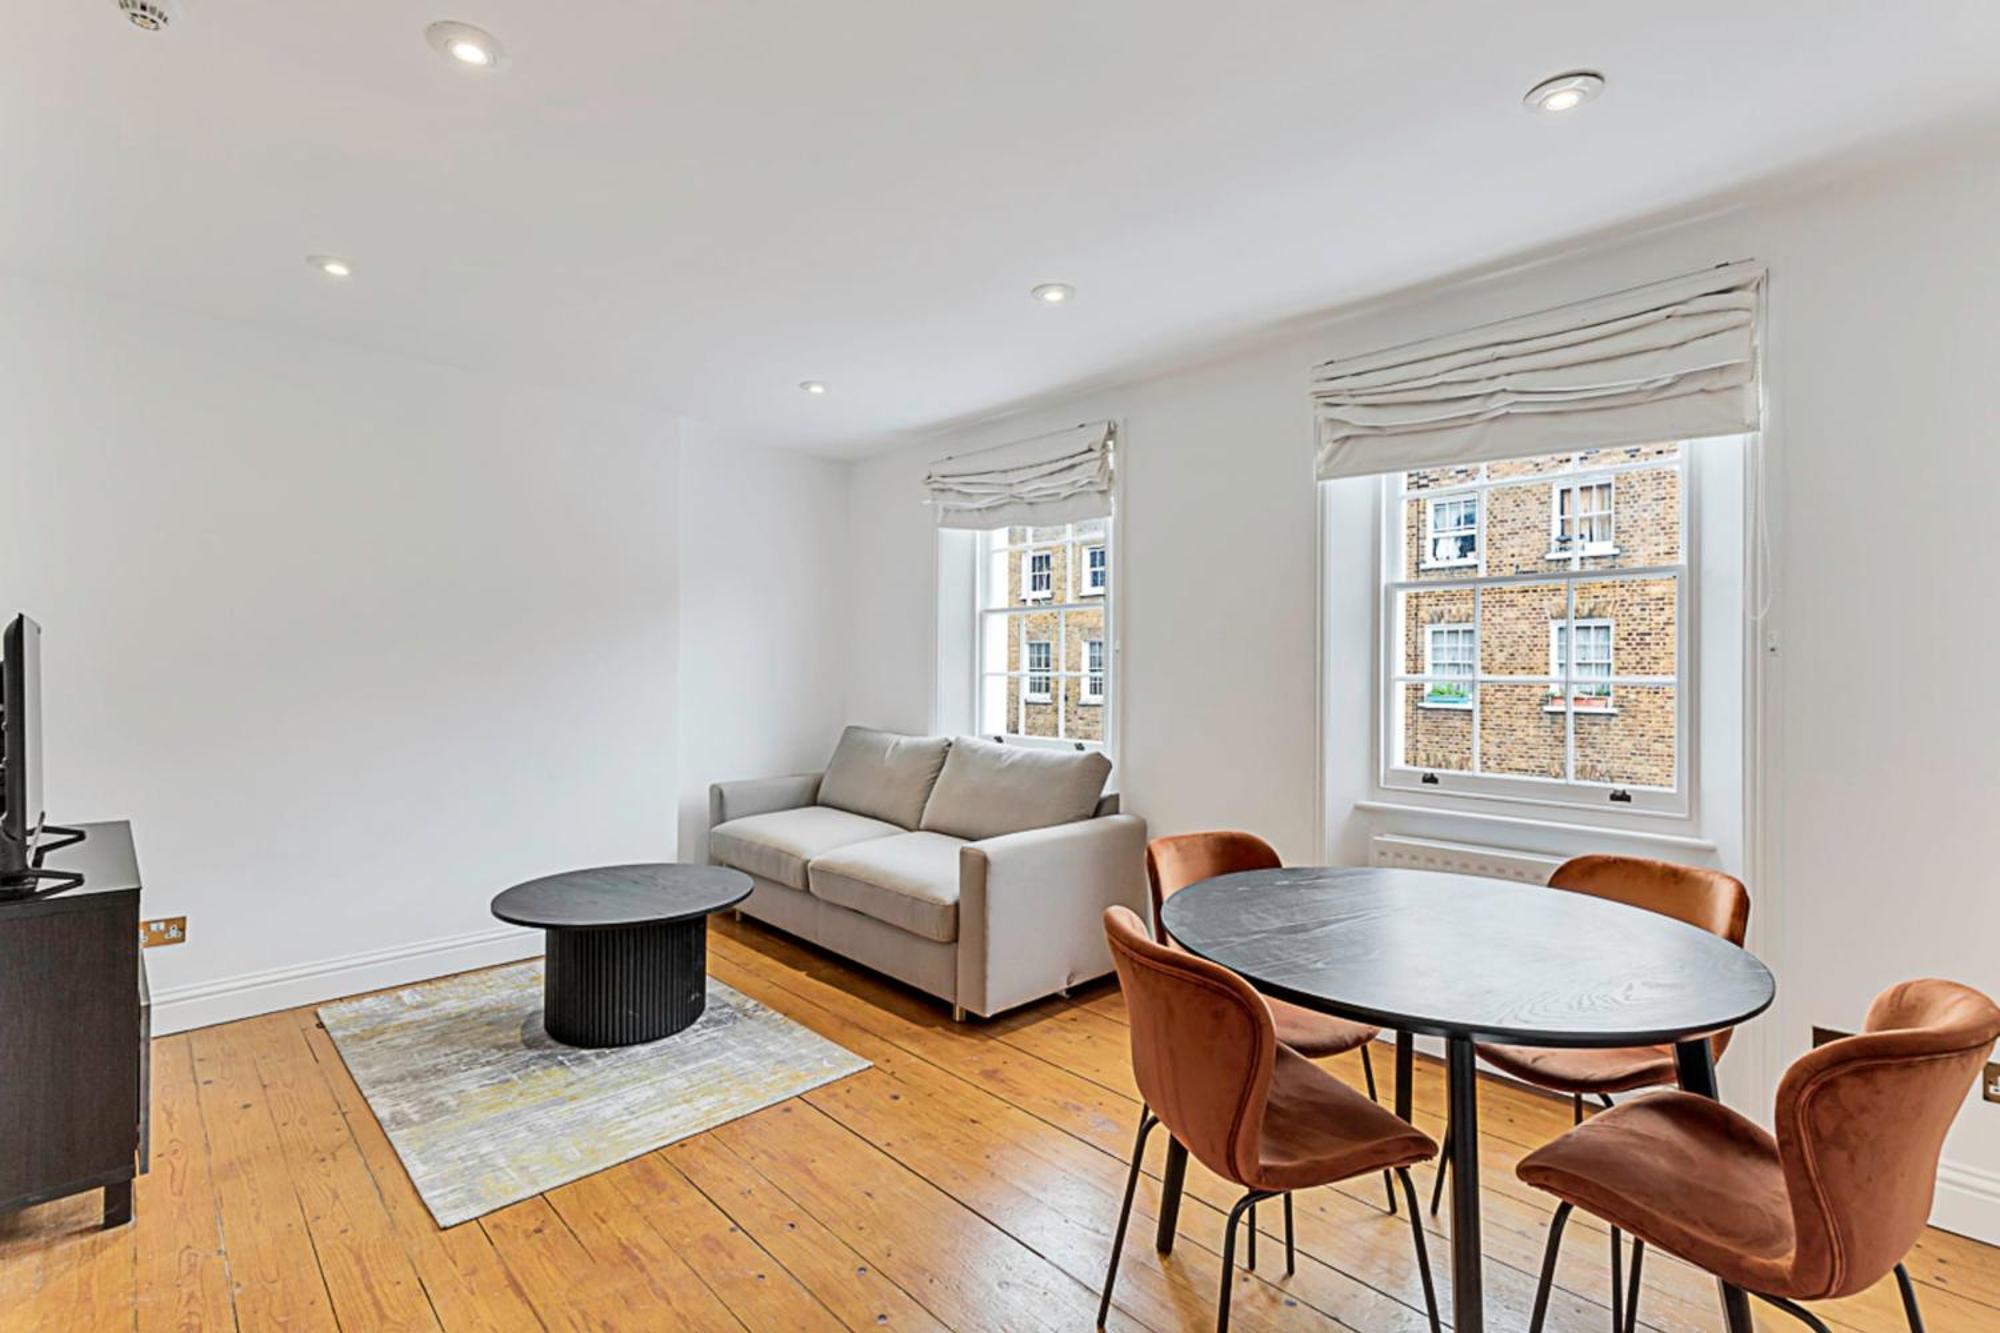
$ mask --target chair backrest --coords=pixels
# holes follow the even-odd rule
[[[1566,861],[1550,876],[1550,886],[1615,901],[1676,919],[1719,936],[1740,947],[1745,938],[1750,907],[1749,893],[1740,880],[1721,871],[1650,859],[1612,855],[1584,855]],[[1712,1056],[1719,1060],[1734,1031],[1726,1029],[1710,1037]]]
[[[1202,880],[1234,872],[1281,868],[1282,862],[1275,850],[1255,835],[1237,831],[1214,831],[1155,838],[1148,844],[1146,862],[1152,898],[1154,937],[1164,943],[1167,939],[1161,916],[1165,899],[1176,891]]]
[[[1944,980],[1907,981],[1882,992],[1871,1005],[1862,1033],[1814,1049],[1793,1063],[1779,1084],[1774,1121],[1797,1234],[1792,1275],[1801,1300],[1846,1296],[1878,1282],[1902,1259],[1927,1225],[1944,1137],[2000,1033],[2000,1008],[1977,990]]]
[[[1119,905],[1105,909],[1103,921],[1128,1011],[1134,1077],[1147,1106],[1174,1137],[1211,1170],[1235,1183],[1245,1183],[1257,1169],[1262,1125],[1276,1054],[1275,1034],[1268,1006],[1248,983],[1225,968],[1152,941],[1138,915]]]

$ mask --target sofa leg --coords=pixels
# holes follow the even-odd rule
[[[952,1010],[952,1018],[955,1023],[964,1023],[966,1016],[966,1011],[962,1005],[954,1004]]]

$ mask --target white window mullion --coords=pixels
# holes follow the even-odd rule
[[[1483,589],[1475,587],[1473,591],[1473,684],[1471,688],[1473,703],[1471,726],[1472,737],[1468,768],[1475,776],[1483,771],[1481,748],[1481,731],[1483,710],[1482,689],[1478,682],[1483,673]],[[1482,541],[1481,568],[1484,572],[1484,545]]]

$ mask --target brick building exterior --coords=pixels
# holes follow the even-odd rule
[[[1478,772],[1563,780],[1568,774],[1570,712],[1574,712],[1575,780],[1669,789],[1676,785],[1677,684],[1615,684],[1597,677],[1678,677],[1678,586],[1673,578],[1575,578],[1576,651],[1567,654],[1569,576],[1682,563],[1681,475],[1676,444],[1611,449],[1409,473],[1404,478],[1402,579],[1416,583],[1547,573],[1552,582],[1413,590],[1403,594],[1401,672],[1433,678],[1401,687],[1402,761],[1413,768],[1460,772]],[[1539,677],[1525,682],[1473,682],[1477,675]],[[1570,706],[1556,679],[1571,672]]]
[[[985,729],[1030,736],[1101,742],[1110,684],[1110,652],[1105,605],[1110,594],[1109,532],[1106,521],[1096,520],[1062,527],[1006,529],[1003,542],[988,552],[989,603],[1023,611],[1006,617],[1004,658],[1005,682],[1002,719],[985,718]],[[1004,589],[1004,600],[991,595]]]

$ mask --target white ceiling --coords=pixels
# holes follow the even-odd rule
[[[10,5],[0,73],[0,265],[88,286],[685,412],[747,439],[844,453],[1322,308],[1709,194],[1882,135],[1986,108],[1999,94],[2000,5],[1988,0],[1680,0],[1679,4],[1338,0],[439,0],[435,10],[401,0],[184,0],[184,20],[160,36],[128,29],[110,0]],[[431,18],[471,20],[500,36],[513,67],[485,76],[450,67],[422,38]],[[1540,78],[1583,66],[1608,75],[1604,98],[1567,118],[1527,115],[1518,100]],[[309,251],[353,256],[358,276],[338,285],[304,266]],[[1026,294],[1044,280],[1076,284],[1074,305],[1044,309]],[[808,377],[830,384],[823,398],[796,389]]]

